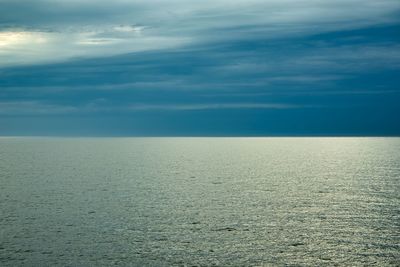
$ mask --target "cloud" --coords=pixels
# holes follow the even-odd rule
[[[4,31],[0,33],[0,67],[31,64],[56,62],[74,59],[96,57],[111,56],[120,54],[171,48],[186,44],[190,41],[184,38],[172,37],[171,38],[160,36],[144,36],[138,37],[134,35],[126,34],[126,36],[117,35],[113,36],[108,32],[79,32],[75,33],[63,32],[42,32],[38,31],[34,32],[20,31]]]
[[[8,102],[0,102],[0,115],[4,116],[5,115],[29,115],[27,116],[36,115],[56,115],[76,112],[79,110],[75,107],[71,106],[64,106],[51,104],[47,104],[36,101],[10,101]]]
[[[38,101],[16,101],[0,102],[0,116],[33,116],[69,114],[94,114],[99,113],[130,112],[166,111],[191,111],[212,110],[235,109],[283,109],[306,108],[316,107],[314,106],[306,106],[290,104],[274,103],[205,103],[183,104],[165,103],[167,104],[145,104],[135,103],[137,104],[112,105],[105,99],[100,98],[81,105],[68,105],[45,103]]]
[[[197,103],[195,104],[137,104],[129,106],[129,110],[140,111],[149,111],[153,110],[162,111],[179,111],[202,110],[227,109],[285,109],[300,108],[304,108],[305,106],[287,104],[269,103],[213,103],[201,104]]]
[[[13,116],[25,122],[31,122],[33,116],[44,120],[48,117],[63,124],[67,116],[71,121],[84,116],[89,123],[94,118],[102,124],[106,117],[116,125],[130,125],[141,128],[131,121],[132,117],[153,125],[163,124],[168,129],[182,131],[191,125],[202,132],[210,132],[219,127],[240,131],[244,125],[267,133],[273,122],[286,127],[306,127],[308,113],[315,127],[336,127],[329,119],[351,126],[365,115],[365,124],[378,113],[382,120],[389,118],[382,129],[390,129],[398,119],[399,81],[398,71],[400,67],[399,2],[390,0],[375,1],[347,0],[330,1],[322,0],[208,0],[200,1],[178,0],[138,0],[134,1],[72,0],[0,0],[0,117],[13,123]],[[27,124],[21,122],[21,130]],[[111,133],[115,127],[107,127]],[[53,128],[50,123],[45,129]]]
[[[301,0],[211,0],[198,1],[178,0],[138,0],[134,1],[120,0],[113,1],[93,0],[82,1],[72,0],[27,0],[23,1],[3,0],[0,4],[0,67],[16,65],[63,61],[78,58],[109,56],[126,53],[166,49],[213,42],[251,38],[280,38],[290,36],[299,36],[346,29],[351,29],[397,21],[400,4],[397,0],[372,1],[350,0],[345,1]]]

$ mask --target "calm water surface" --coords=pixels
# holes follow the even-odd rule
[[[0,138],[0,266],[202,266],[400,266],[400,139],[395,138],[77,138]]]

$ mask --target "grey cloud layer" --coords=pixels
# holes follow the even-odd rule
[[[400,93],[399,89],[400,49],[400,2],[396,0],[207,0],[200,1],[180,0],[0,0],[0,134],[86,133],[82,126],[92,133],[121,134],[143,133],[198,134],[266,134],[270,133],[349,134],[400,134],[400,127],[398,121]]]
[[[232,103],[212,103],[180,104],[130,104],[124,107],[103,105],[103,101],[99,100],[80,106],[64,105],[43,103],[38,101],[1,102],[0,103],[0,115],[13,116],[31,116],[46,115],[53,114],[51,115],[74,114],[74,113],[81,114],[117,112],[122,112],[159,111],[177,111],[175,112],[184,111],[219,110],[228,109],[283,109],[306,108],[307,106],[289,104],[269,103],[244,103],[240,102]]]
[[[119,0],[113,1],[29,0],[25,1],[3,0],[0,4],[0,66],[37,63],[67,60],[73,58],[107,56],[148,50],[167,49],[217,41],[223,39],[253,38],[259,36],[263,38],[278,38],[284,36],[301,35],[387,23],[397,20],[400,3],[394,0],[371,1],[351,0],[346,1],[298,0],[272,0],[268,1],[254,0],[216,0],[194,1],[172,0],[168,1],[156,0],[139,0],[135,1]]]
[[[70,0],[27,0],[23,1],[7,0],[1,0],[1,22],[6,23],[29,26],[41,26],[90,25],[95,25],[113,23],[141,23],[156,26],[165,23],[172,25],[177,25],[181,28],[195,27],[182,22],[190,22],[195,25],[198,21],[209,22],[202,25],[197,25],[198,28],[210,26],[216,27],[241,25],[240,26],[271,23],[330,22],[355,22],[361,20],[386,21],[391,19],[387,15],[399,9],[399,3],[395,0],[368,1],[354,0],[339,0],[335,1],[315,0],[210,0],[197,1],[179,0],[138,0],[132,1],[120,0],[110,1],[88,0],[84,1]]]

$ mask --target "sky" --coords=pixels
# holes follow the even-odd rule
[[[396,0],[205,0],[199,1],[187,0],[0,0],[0,135],[91,136],[400,136],[400,1]]]

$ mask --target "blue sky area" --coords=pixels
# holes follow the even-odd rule
[[[347,135],[367,136],[376,135],[400,135],[400,0],[349,0],[343,1],[303,0],[212,0],[195,1],[181,0],[131,0],[104,1],[100,0],[0,0],[0,135],[147,136],[198,136]]]

